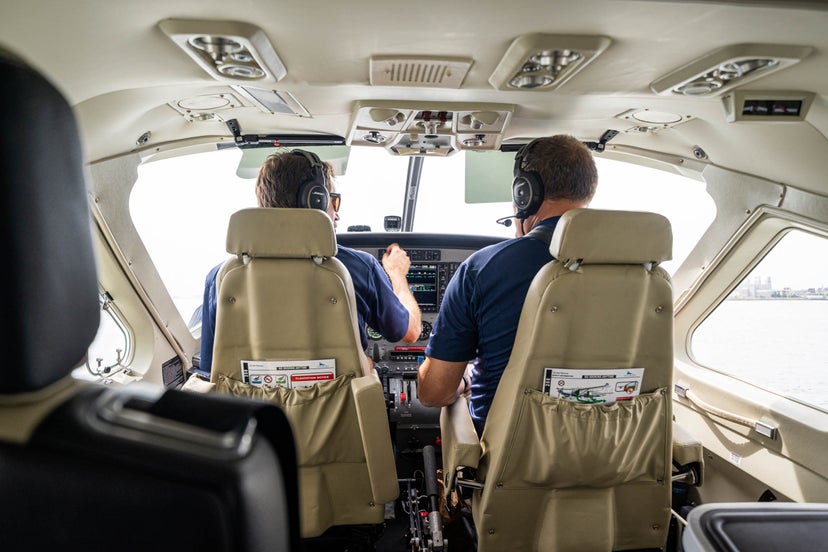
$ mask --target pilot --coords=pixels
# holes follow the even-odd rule
[[[336,257],[349,271],[354,287],[360,336],[363,349],[367,348],[366,324],[380,333],[389,341],[417,342],[421,331],[421,315],[418,305],[411,292],[406,277],[410,264],[407,253],[394,242],[386,248],[382,258],[382,265],[370,254],[339,245]],[[335,190],[333,169],[330,163],[321,161],[315,154],[302,150],[294,150],[275,153],[267,158],[259,171],[255,189],[259,207],[280,208],[315,207],[324,209],[336,228],[341,197]],[[202,309],[202,325],[200,369],[203,376],[211,372],[216,320],[216,277],[221,263],[210,271],[206,277]],[[306,184],[314,179],[323,180],[327,193]],[[304,190],[310,191],[303,197]]]
[[[558,135],[537,139],[524,146],[516,155],[513,186],[514,216],[517,222],[515,238],[479,250],[461,264],[448,286],[419,370],[419,399],[426,406],[444,406],[452,403],[462,394],[470,393],[469,407],[478,435],[482,434],[489,408],[513,347],[522,306],[532,280],[541,267],[553,259],[548,250],[551,234],[561,215],[570,209],[587,207],[596,192],[598,175],[592,154],[583,143],[571,136]]]

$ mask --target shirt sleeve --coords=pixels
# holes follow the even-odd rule
[[[202,319],[200,353],[200,370],[207,372],[211,372],[213,348],[215,333],[217,302],[216,283],[216,278],[221,265],[220,263],[210,271],[205,280],[205,286],[202,305]]]
[[[438,315],[434,323],[430,339],[425,351],[427,356],[448,362],[470,361],[476,357],[478,336],[475,314],[476,304],[476,280],[474,272],[467,262],[462,263],[448,285],[442,301]]]
[[[390,342],[400,341],[408,331],[409,319],[409,312],[394,293],[388,276],[378,261],[372,257],[369,272],[369,287],[374,291],[373,304],[371,308],[371,316],[367,321],[369,325],[380,333]]]

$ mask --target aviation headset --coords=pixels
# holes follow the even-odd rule
[[[329,193],[326,184],[323,165],[319,157],[314,153],[299,149],[295,149],[291,153],[298,156],[304,157],[310,163],[311,169],[311,176],[300,185],[297,195],[297,207],[302,208],[311,208],[326,211],[328,207],[330,199]]]
[[[540,207],[544,199],[544,187],[543,182],[539,174],[535,171],[524,171],[522,167],[522,162],[524,157],[538,141],[540,139],[535,139],[521,148],[515,156],[515,162],[513,172],[514,177],[512,185],[512,195],[513,201],[517,209],[515,216],[518,219],[523,220],[535,213]]]

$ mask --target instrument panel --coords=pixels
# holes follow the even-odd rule
[[[411,265],[407,277],[411,291],[418,303],[422,312],[437,312],[448,282],[454,274],[460,262],[441,262],[442,253],[441,249],[414,249],[408,252]],[[380,262],[385,249],[381,249],[376,252]]]

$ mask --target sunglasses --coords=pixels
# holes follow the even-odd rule
[[[329,193],[331,207],[333,208],[334,212],[338,212],[340,207],[341,201],[341,193]]]

